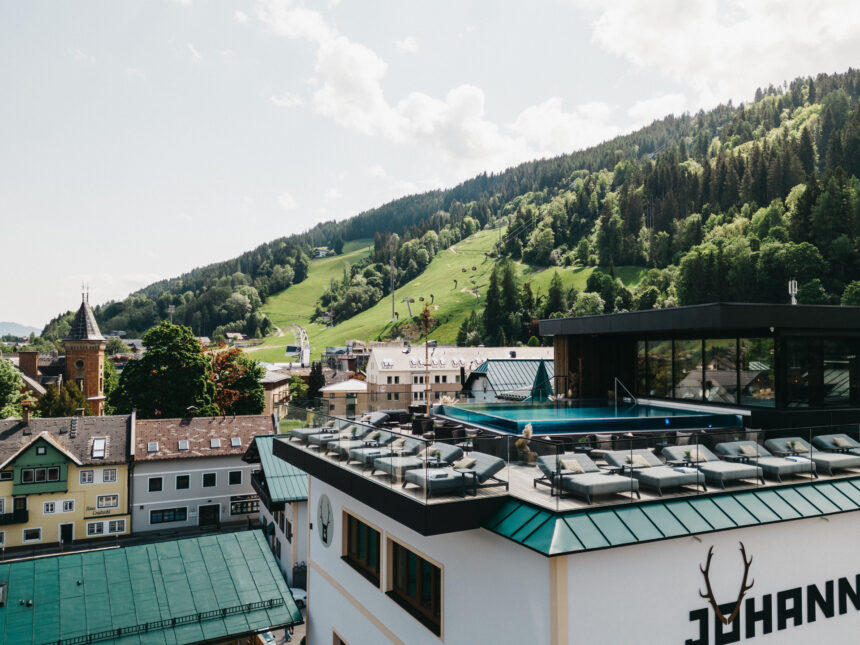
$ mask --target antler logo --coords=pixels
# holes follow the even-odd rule
[[[714,595],[709,578],[710,567],[713,554],[713,546],[710,547],[705,565],[699,567],[704,576],[707,592],[705,593],[699,592],[701,597],[708,600],[713,608],[716,616],[723,624],[727,625],[734,621],[741,607],[741,602],[745,595],[754,585],[754,580],[747,584],[747,580],[752,559],[752,555],[747,559],[743,543],[739,541],[744,568],[743,578],[738,596],[732,612],[728,618],[722,613]]]

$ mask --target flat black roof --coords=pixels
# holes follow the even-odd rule
[[[765,329],[772,327],[776,330],[819,330],[860,332],[860,307],[750,303],[711,303],[698,305],[580,317],[540,320],[540,334],[545,336],[572,335],[637,334],[644,333],[682,331],[742,330]]]

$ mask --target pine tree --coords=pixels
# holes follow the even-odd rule
[[[803,169],[808,179],[815,171],[815,151],[811,133],[809,127],[804,127],[802,131],[799,143],[798,156]]]
[[[554,314],[566,311],[567,306],[564,300],[564,293],[562,280],[558,272],[555,271],[550,283],[543,313],[543,318],[550,318]]]
[[[485,332],[487,337],[492,339],[496,338],[503,323],[504,316],[502,307],[499,270],[499,266],[495,265],[491,274],[485,300],[484,320]]]

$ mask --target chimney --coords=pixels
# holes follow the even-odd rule
[[[75,416],[79,417],[83,417],[85,412],[85,408],[77,408],[75,412]]]
[[[21,403],[22,411],[22,421],[25,425],[29,425],[30,417],[30,406],[31,402],[26,400]]]
[[[515,350],[512,350],[509,352],[510,358],[516,358],[517,356],[517,354]]]
[[[39,351],[19,351],[18,353],[20,370],[29,377],[36,380],[39,380],[38,367]]]

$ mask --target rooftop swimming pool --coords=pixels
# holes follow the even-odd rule
[[[527,404],[513,403],[443,405],[436,407],[436,414],[459,421],[510,434],[521,434],[527,424],[531,424],[535,434],[586,433],[643,430],[682,430],[710,428],[742,427],[742,421],[740,415],[703,410],[695,410],[639,404],[612,406],[584,405],[556,402]]]

